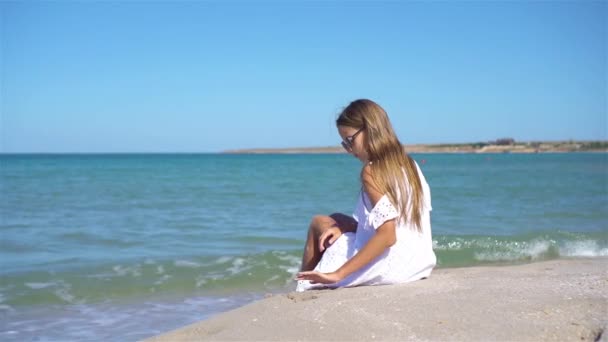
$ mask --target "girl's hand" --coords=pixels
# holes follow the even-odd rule
[[[336,226],[334,226],[325,230],[321,236],[320,236],[318,241],[319,245],[319,251],[322,252],[328,247],[332,245],[342,234],[342,232],[340,228]]]
[[[296,280],[309,280],[313,284],[321,283],[322,284],[330,284],[335,283],[343,279],[335,272],[329,273],[322,273],[315,271],[306,271],[304,272],[299,272],[296,277]]]

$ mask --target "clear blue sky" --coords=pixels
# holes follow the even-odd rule
[[[1,2],[1,107],[0,134],[1,152],[210,152],[239,148],[270,147],[337,146],[339,141],[333,122],[340,109],[356,98],[370,98],[380,103],[388,112],[402,143],[476,142],[511,136],[518,140],[607,139],[607,2],[582,1],[560,2],[310,2],[96,2],[27,2]]]

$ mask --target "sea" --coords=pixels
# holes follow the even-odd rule
[[[0,341],[37,341],[96,340],[136,341],[184,326],[268,296],[293,291],[309,221],[315,214],[352,213],[361,187],[359,177],[361,163],[348,154],[1,154],[0,159]],[[439,268],[509,265],[564,258],[593,258],[608,256],[608,153],[548,153],[544,154],[413,154],[431,187],[433,242]]]

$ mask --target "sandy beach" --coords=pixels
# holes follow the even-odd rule
[[[554,260],[523,265],[438,269],[427,279],[406,284],[316,291],[275,295],[214,317],[147,340],[154,341],[248,340],[253,341],[271,340],[292,341],[384,341],[388,340],[399,341],[539,341],[543,340],[564,341],[608,341],[608,258]]]

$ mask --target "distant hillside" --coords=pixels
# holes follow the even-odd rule
[[[413,153],[540,153],[563,152],[608,152],[608,141],[548,141],[516,142],[512,139],[507,138],[489,142],[466,143],[454,144],[426,144],[404,145],[406,151]],[[344,149],[339,146],[330,146],[328,147],[277,148],[279,149],[265,148],[242,149],[225,151],[222,153],[237,154],[295,154],[310,153],[314,154],[333,153],[345,153]]]

